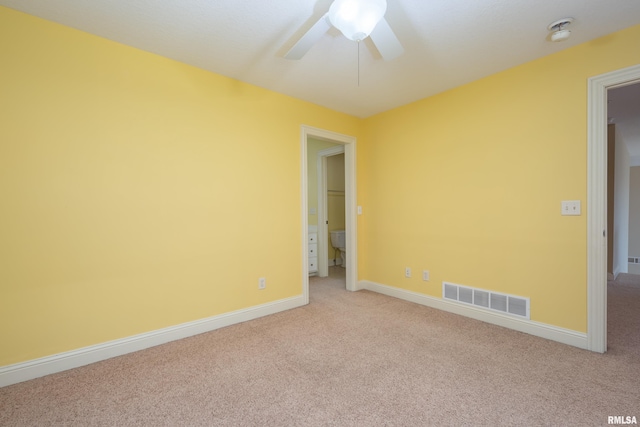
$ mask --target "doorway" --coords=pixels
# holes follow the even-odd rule
[[[303,259],[302,271],[303,297],[306,305],[309,301],[309,257],[308,253],[309,217],[308,208],[309,204],[308,177],[308,144],[310,138],[340,145],[344,152],[344,167],[345,173],[344,182],[346,245],[347,260],[346,271],[346,289],[350,291],[358,291],[357,278],[357,228],[356,185],[356,138],[334,132],[302,125],[301,130],[301,189],[302,193],[301,202],[302,226],[302,249]],[[327,252],[326,246],[324,254],[319,250],[319,255],[324,256]],[[320,226],[317,233],[320,234]]]
[[[318,262],[318,276],[323,277],[328,276],[329,265],[338,265],[337,259],[340,253],[333,249],[333,259],[331,255],[333,247],[329,236],[330,232],[339,229],[346,230],[345,206],[346,202],[345,187],[344,145],[335,145],[335,146],[319,151],[317,155],[317,200],[318,210],[317,214],[318,234],[318,251],[320,255]],[[339,264],[346,269],[347,265]]]
[[[590,78],[588,84],[588,141],[587,228],[587,350],[604,353],[607,349],[607,233],[614,231],[607,229],[607,112],[607,90],[640,82],[640,65]]]
[[[608,175],[610,180],[613,175],[613,185],[608,186],[609,207],[608,212],[609,231],[608,253],[609,263],[613,268],[609,267],[609,280],[607,290],[607,351],[634,352],[633,348],[628,347],[639,335],[638,324],[636,314],[640,308],[640,221],[640,144],[640,82],[607,90],[607,111],[609,135]]]

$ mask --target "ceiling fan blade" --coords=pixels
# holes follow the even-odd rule
[[[328,18],[328,14],[325,14],[302,36],[284,56],[286,59],[295,60],[301,59],[320,38],[328,31],[331,26]]]
[[[383,18],[376,26],[370,36],[374,44],[383,58],[387,61],[394,59],[404,53],[404,49],[393,31],[386,20]]]

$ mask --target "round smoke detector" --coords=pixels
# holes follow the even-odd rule
[[[563,41],[568,39],[571,33],[566,27],[571,24],[575,20],[572,18],[564,18],[559,20],[555,21],[548,25],[548,30],[553,32],[550,37],[551,41],[558,42]]]

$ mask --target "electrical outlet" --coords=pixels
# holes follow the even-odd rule
[[[406,278],[410,278],[411,276],[411,269],[410,267],[406,267],[405,270],[405,276]]]
[[[262,290],[266,288],[266,278],[259,278],[259,280],[258,289]]]
[[[423,281],[429,281],[429,271],[427,270],[423,270],[423,274],[422,275]]]
[[[571,201],[561,201],[561,214],[571,216],[577,216],[581,215],[581,200],[573,200]]]

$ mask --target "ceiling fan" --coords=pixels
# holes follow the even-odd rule
[[[359,42],[370,37],[382,57],[387,61],[394,59],[403,53],[404,49],[384,17],[387,6],[386,0],[334,0],[330,7],[328,12],[319,19],[291,48],[285,55],[285,59],[300,60],[322,36],[333,26],[339,29],[347,39]]]

